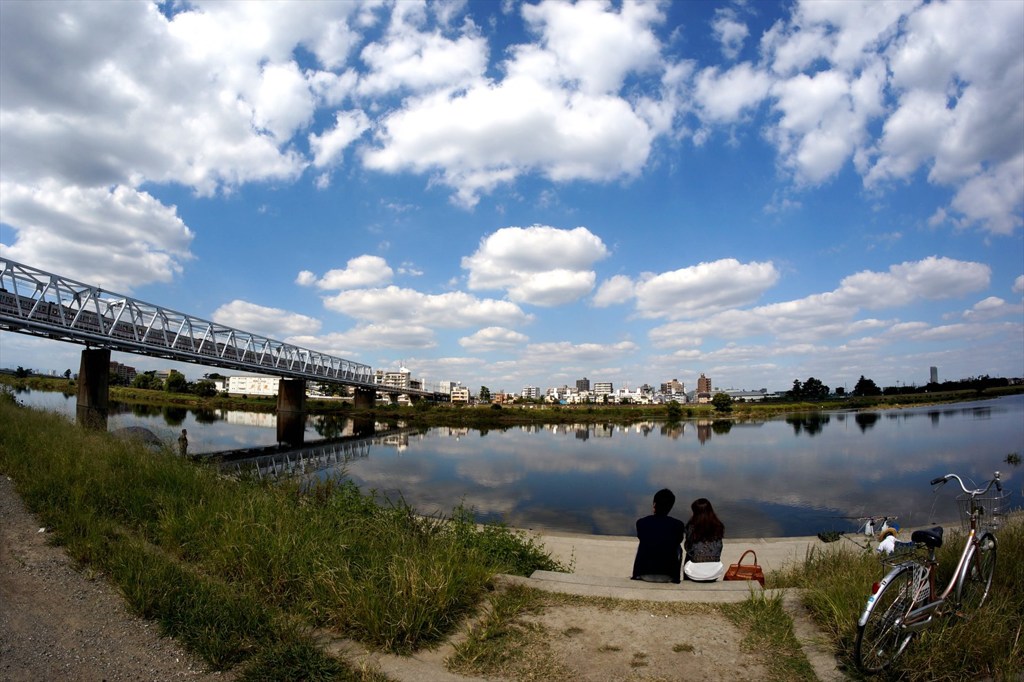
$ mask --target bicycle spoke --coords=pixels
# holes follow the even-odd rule
[[[887,667],[903,652],[912,636],[903,630],[903,620],[913,607],[915,591],[914,571],[908,568],[895,574],[888,583],[875,596],[874,606],[865,624],[858,629],[855,651],[858,666],[869,672],[877,672]]]

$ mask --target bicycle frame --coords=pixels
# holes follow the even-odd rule
[[[929,556],[925,566],[927,571],[928,585],[928,601],[924,605],[910,611],[903,619],[903,630],[913,633],[919,632],[929,625],[934,615],[940,612],[953,590],[960,580],[962,572],[966,571],[969,560],[977,544],[976,518],[972,517],[970,530],[956,568],[953,572],[948,583],[940,595],[935,596],[937,565],[934,548],[929,548]],[[915,604],[920,595],[915,595]]]

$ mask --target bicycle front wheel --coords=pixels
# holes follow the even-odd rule
[[[864,672],[876,673],[891,665],[905,650],[912,636],[903,627],[905,617],[913,607],[916,588],[915,572],[912,566],[904,566],[893,571],[887,576],[878,592],[870,599],[858,626],[855,648],[856,665]]]
[[[984,533],[974,548],[965,567],[959,577],[956,588],[956,599],[962,613],[968,615],[982,605],[990,592],[997,552],[997,545],[995,537],[990,533]]]

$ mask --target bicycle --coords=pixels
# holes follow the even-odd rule
[[[957,474],[948,474],[930,481],[934,487],[955,479],[963,491],[957,497],[962,523],[967,534],[958,564],[944,589],[938,594],[936,549],[943,544],[943,527],[913,531],[910,543],[900,543],[904,550],[883,559],[891,568],[882,580],[876,583],[859,618],[855,649],[856,664],[864,672],[877,673],[891,665],[906,649],[914,635],[931,625],[936,617],[953,612],[965,615],[981,606],[990,592],[997,551],[995,532],[1000,524],[1005,498],[998,470],[984,488],[968,489]],[[994,485],[996,493],[988,495]]]

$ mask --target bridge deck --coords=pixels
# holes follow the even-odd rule
[[[370,366],[230,327],[40,270],[8,259],[0,258],[0,329],[97,347],[159,357],[171,360],[290,378],[337,384],[392,393],[426,396],[431,392],[414,389],[397,389],[374,383],[374,372]]]

